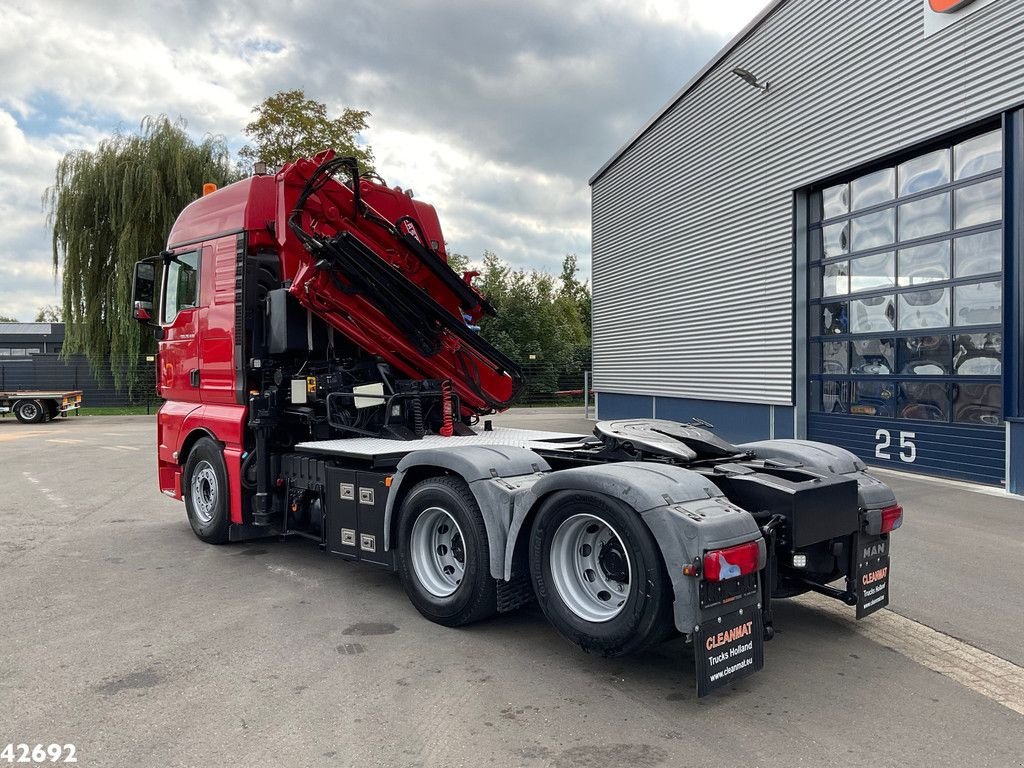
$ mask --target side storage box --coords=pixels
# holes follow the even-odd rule
[[[383,548],[384,540],[384,520],[388,489],[385,483],[386,474],[370,472],[357,472],[357,486],[356,493],[358,528],[359,559],[390,567],[394,566],[394,550],[385,552]]]
[[[393,551],[385,552],[383,548],[384,538],[384,516],[388,490],[385,484],[387,474],[338,468],[327,468],[326,543],[328,551],[348,559],[362,560],[391,568],[394,563]]]
[[[859,530],[858,487],[856,481],[844,475],[834,475],[807,468],[776,468],[755,472],[743,467],[736,468],[732,465],[720,465],[711,479],[724,491],[731,501],[762,519],[772,514],[781,514],[785,520],[784,536],[791,549],[807,546],[833,538],[844,537]]]
[[[330,467],[327,469],[325,542],[328,551],[349,559],[359,559],[358,538],[358,522],[356,504],[356,471]]]

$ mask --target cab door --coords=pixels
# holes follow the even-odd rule
[[[239,257],[239,236],[230,235],[203,247],[202,256],[203,262],[201,288],[203,299],[200,311],[200,329],[201,341],[199,348],[200,387],[204,404],[239,404],[237,391],[240,386],[240,364],[241,350],[236,348],[236,267]]]
[[[200,286],[200,251],[193,250],[176,254],[166,264],[164,271],[164,287],[160,321],[163,331],[163,338],[160,344],[158,389],[160,396],[169,401],[200,402],[200,384],[198,355],[200,330],[199,324]]]

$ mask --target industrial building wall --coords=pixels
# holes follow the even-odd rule
[[[593,181],[593,366],[602,417],[613,402],[636,415],[658,415],[675,401],[712,400],[788,406],[794,403],[794,280],[806,280],[794,274],[794,191],[1000,112],[1020,102],[1024,60],[1020,53],[1020,30],[1024,28],[1024,1],[996,0],[942,31],[925,36],[923,0],[843,2],[832,0],[785,0]],[[767,93],[759,92],[730,71],[742,66],[771,84]],[[758,418],[774,427],[777,409],[765,407]],[[679,400],[620,398],[610,393],[671,397]]]

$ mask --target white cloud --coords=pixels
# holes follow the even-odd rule
[[[647,0],[641,5],[654,17],[670,23],[706,30],[729,39],[736,34],[768,4],[768,0],[690,0],[684,3],[677,0]]]
[[[42,195],[61,153],[58,149],[43,142],[29,140],[18,126],[15,117],[9,112],[0,109],[0,194],[0,219],[4,222],[5,246],[0,252],[0,314],[31,320],[39,306],[46,303],[54,303],[57,297],[49,248],[49,238],[42,209]]]
[[[220,133],[237,149],[252,106],[274,91],[299,87],[336,110],[349,105],[373,112],[368,137],[383,175],[437,206],[450,247],[474,258],[488,248],[519,266],[556,270],[565,252],[577,252],[585,268],[589,262],[589,175],[729,38],[765,5],[761,0],[600,0],[569,5],[553,0],[523,0],[515,4],[444,0],[434,2],[350,0],[341,14],[309,2],[251,4],[248,0],[161,0],[147,5],[100,0],[87,3],[61,1],[4,8],[0,25],[0,213],[17,240],[0,260],[0,313],[28,317],[42,304],[54,302],[48,236],[39,200],[62,153],[92,146],[114,129],[134,130],[144,115],[184,116],[195,134]]]

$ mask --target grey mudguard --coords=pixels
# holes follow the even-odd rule
[[[447,449],[430,449],[414,451],[405,456],[399,463],[390,488],[385,510],[384,533],[384,550],[390,549],[391,524],[396,502],[408,490],[403,484],[411,469],[429,467],[454,473],[466,481],[481,510],[488,537],[491,575],[498,579],[508,578],[504,564],[505,546],[516,500],[528,492],[534,483],[551,470],[545,460],[529,449],[509,446],[464,446]]]
[[[858,482],[858,504],[863,509],[879,509],[896,504],[895,495],[885,483],[867,473],[866,465],[852,453],[834,445],[812,441],[784,439],[754,442],[737,446],[743,450],[753,453],[756,458],[780,460],[849,477]]]
[[[699,602],[699,579],[683,575],[684,564],[693,563],[707,551],[728,547],[755,540],[759,543],[759,569],[764,567],[766,560],[766,546],[755,520],[748,512],[730,502],[724,496],[672,504],[645,511],[641,516],[653,534],[662,553],[674,592],[674,622],[680,633],[691,634],[703,618]],[[732,607],[743,607],[759,598],[752,598]]]
[[[524,521],[537,499],[551,492],[559,490],[590,490],[620,499],[639,512],[679,501],[722,496],[722,492],[712,483],[694,472],[672,465],[636,462],[621,462],[565,469],[548,474],[536,481],[525,495],[517,498],[506,545],[504,579],[510,579],[515,546]]]
[[[846,474],[866,470],[865,464],[852,453],[846,450],[830,444],[803,440],[781,439],[748,443],[736,446],[742,450],[752,452],[756,458],[782,460],[805,466],[819,469],[836,474]]]
[[[516,501],[505,554],[505,579],[509,579],[515,543],[527,515],[537,499],[556,490],[588,490],[622,500],[638,512],[651,531],[661,552],[675,592],[674,614],[677,629],[690,634],[700,618],[697,579],[683,575],[682,566],[703,555],[705,550],[756,540],[761,541],[761,566],[765,555],[763,540],[752,516],[726,499],[720,489],[703,476],[682,467],[652,463],[623,462],[561,470],[539,477]]]

